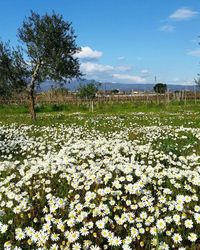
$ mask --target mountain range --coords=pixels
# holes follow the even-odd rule
[[[99,89],[102,90],[112,90],[117,89],[120,91],[153,91],[153,88],[155,84],[144,84],[130,83],[132,84],[118,83],[102,82],[101,81],[100,86],[98,81],[85,79],[83,80],[73,80],[68,83],[64,84],[59,84],[52,81],[46,81],[42,83],[38,89],[39,92],[46,91],[53,88],[58,88],[61,86],[64,88],[68,89],[70,91],[76,91],[80,86],[82,84],[84,85],[92,82],[99,85]],[[195,89],[195,85],[167,85],[170,92],[171,91],[181,91],[185,90],[190,91],[194,91]]]

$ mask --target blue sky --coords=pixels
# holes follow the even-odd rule
[[[81,64],[81,68],[88,79],[95,79],[101,81],[105,81],[125,83],[153,83],[156,75],[158,80],[170,84],[192,84],[193,80],[200,71],[200,45],[198,45],[198,36],[200,36],[200,0],[170,0],[166,1],[156,0],[47,0],[0,0],[0,36],[4,41],[10,40],[13,45],[17,45],[16,30],[21,24],[25,16],[29,15],[31,9],[42,14],[53,10],[63,15],[66,20],[72,22],[77,38],[78,45],[82,47],[82,52],[76,56],[80,57]]]

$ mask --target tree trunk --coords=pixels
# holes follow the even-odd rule
[[[35,103],[34,90],[32,87],[29,91],[29,109],[31,117],[33,121],[36,121],[36,116],[35,107]]]
[[[94,108],[94,104],[92,99],[91,102],[91,110],[93,114]]]
[[[36,117],[35,104],[35,92],[34,94],[35,89],[35,85],[37,80],[38,73],[40,68],[41,62],[37,63],[33,72],[32,79],[31,77],[31,82],[28,89],[29,101],[29,109],[31,117],[33,121],[36,121]]]
[[[197,95],[196,86],[194,86],[194,92],[195,104],[197,103]]]

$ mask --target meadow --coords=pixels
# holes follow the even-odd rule
[[[1,106],[0,111],[0,249],[13,250],[47,250],[69,249],[74,250],[107,250],[137,250],[141,249],[164,250],[172,249],[183,250],[200,250],[200,103],[188,102],[186,106],[184,103],[159,104],[129,103],[108,104],[95,107],[94,113],[88,112],[88,106],[58,105],[37,105],[38,119],[34,123],[30,120],[26,106]]]

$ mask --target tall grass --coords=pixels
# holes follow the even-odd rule
[[[117,102],[94,103],[94,113],[116,113],[139,112],[154,112],[167,111],[172,112],[191,111],[200,112],[200,102],[194,103],[194,101],[188,101],[186,104],[182,101],[175,101],[168,104],[163,103],[147,102],[149,103],[143,102]],[[81,112],[90,113],[90,109],[89,104],[84,102],[79,104],[46,104],[40,103],[36,105],[36,112],[40,113],[55,112]],[[13,114],[24,114],[29,112],[28,105],[0,105],[0,115]]]

